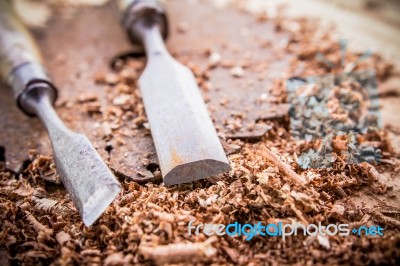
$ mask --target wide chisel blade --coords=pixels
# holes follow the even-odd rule
[[[186,67],[179,63],[166,53],[155,52],[148,53],[148,61],[145,69],[139,80],[139,85],[150,125],[151,131],[156,148],[165,184],[169,185],[189,182],[223,173],[230,170],[228,162],[199,90],[192,72]]]
[[[200,92],[193,74],[189,69],[174,59],[168,52],[163,41],[168,35],[168,24],[165,6],[160,0],[121,0],[116,2],[120,10],[124,13],[123,24],[133,44],[139,44],[145,48],[147,57],[146,67],[139,80],[139,85],[160,165],[165,184],[170,185],[190,182],[196,180],[213,176],[228,171],[230,167],[227,159]]]

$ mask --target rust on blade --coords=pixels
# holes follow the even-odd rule
[[[171,151],[171,163],[172,167],[175,167],[182,164],[184,160],[182,159],[176,151],[176,150],[172,148]]]

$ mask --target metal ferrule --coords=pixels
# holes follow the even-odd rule
[[[168,37],[168,21],[166,11],[166,7],[161,1],[157,0],[117,0],[116,4],[119,10],[122,14],[122,24],[132,44],[143,46],[143,37],[142,32],[143,28],[158,26],[158,27],[164,40]]]
[[[32,90],[37,90],[39,86],[49,97],[50,103],[54,103],[57,98],[57,90],[53,85],[49,77],[47,76],[46,71],[42,65],[35,63],[27,63],[18,67],[10,74],[8,83],[10,84],[13,89],[15,97],[17,101],[18,107],[28,115],[32,116],[36,115],[35,111],[27,101],[28,97]]]

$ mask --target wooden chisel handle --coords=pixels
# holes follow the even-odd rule
[[[56,88],[52,84],[51,80],[42,64],[42,57],[32,35],[19,19],[8,2],[9,1],[3,0],[0,3],[0,73],[1,77],[6,83],[12,87],[17,104],[23,111],[29,115],[34,115],[34,113],[25,102],[25,99],[28,91],[39,86],[48,93],[52,102],[54,102],[57,96]]]
[[[133,44],[139,45],[143,45],[143,39],[142,32],[143,28],[150,27],[157,25],[163,38],[166,39],[168,35],[168,22],[166,8],[164,1],[158,0],[116,0],[115,2],[119,11],[122,16],[122,24],[130,39]]]

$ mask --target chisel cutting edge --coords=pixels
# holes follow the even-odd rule
[[[73,132],[65,126],[56,113],[52,105],[56,101],[57,91],[42,64],[40,53],[32,37],[28,31],[18,19],[7,1],[2,0],[0,4],[0,73],[3,78],[12,88],[18,105],[26,114],[38,117],[45,126],[52,143],[53,154],[58,174],[70,195],[86,226],[90,226],[104,211],[114,199],[121,189],[120,185],[89,141],[84,135]]]
[[[122,23],[132,43],[143,46],[146,50],[147,62],[145,69],[139,80],[139,86],[150,125],[151,132],[156,149],[165,185],[179,184],[213,176],[228,171],[230,167],[215,129],[209,115],[192,72],[172,57],[168,52],[163,41],[168,36],[168,27],[165,6],[160,1],[152,0],[120,0],[115,2],[122,15]]]

